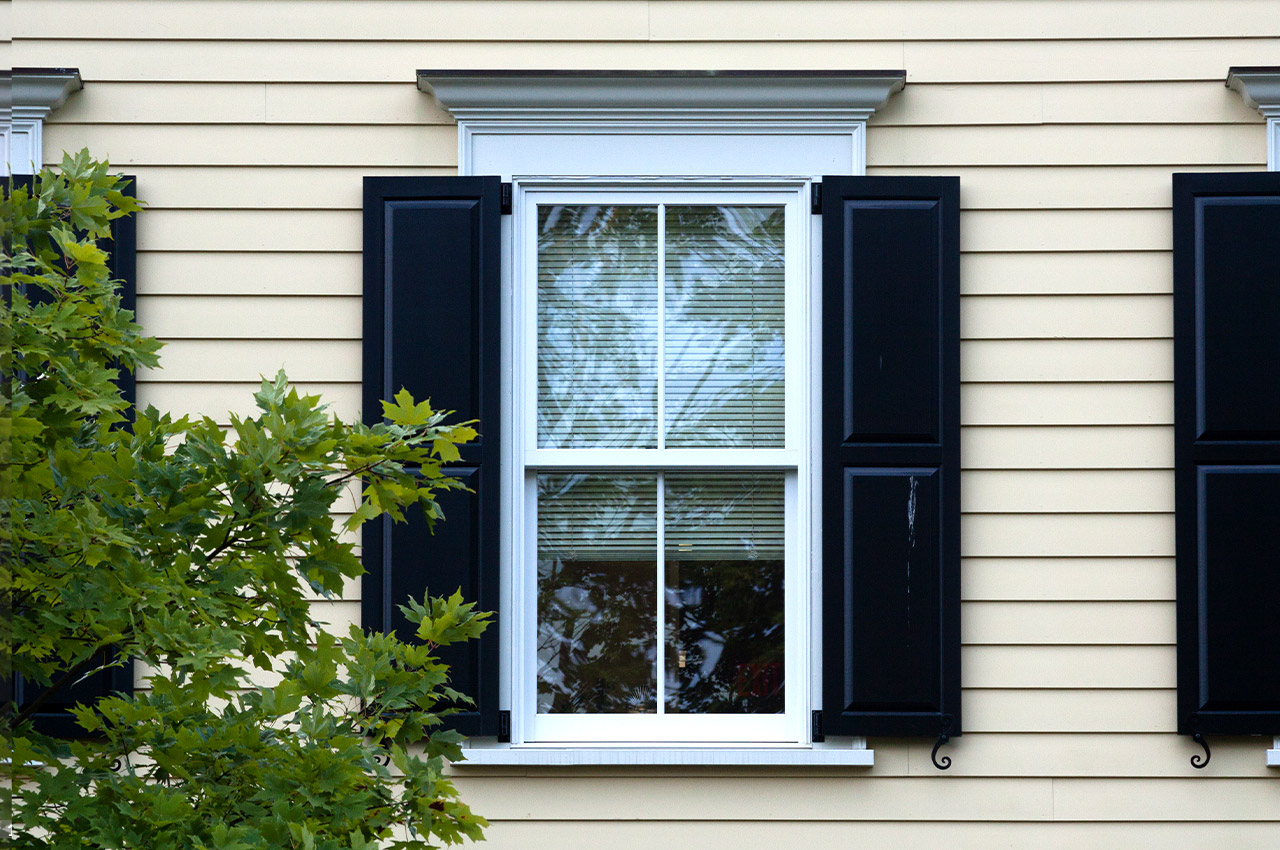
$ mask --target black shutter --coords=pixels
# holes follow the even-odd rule
[[[952,736],[960,734],[959,263],[959,183],[957,178],[889,177],[825,177],[822,184],[823,270],[822,504],[823,532],[823,728],[826,735]]]
[[[1280,174],[1276,173],[1174,174],[1174,275],[1176,543],[1178,647],[1178,732],[1184,734],[1280,734],[1280,519]]]
[[[92,703],[103,697],[116,693],[131,695],[134,689],[134,670],[131,662],[119,667],[114,667],[60,689],[49,698],[32,717],[36,730],[44,734],[65,738],[85,737],[87,733],[77,723],[69,709],[75,705]],[[111,276],[120,280],[120,295],[123,308],[136,312],[136,254],[137,230],[136,213],[115,220],[111,227],[111,240],[100,245],[109,253],[108,268]],[[38,697],[43,689],[33,687],[20,676],[14,676],[12,698],[18,705],[27,705]],[[131,422],[134,415],[132,407],[136,402],[136,380],[133,373],[121,368],[117,384],[132,409],[126,414]],[[136,177],[124,176],[126,183],[118,188],[130,195],[137,195]],[[115,653],[105,649],[100,657],[104,662],[115,658]],[[10,698],[6,692],[8,683],[0,680],[0,698]],[[14,183],[22,182],[31,185],[32,176],[14,177]]]
[[[430,398],[435,408],[457,410],[454,421],[478,419],[481,438],[462,449],[463,459],[450,470],[475,493],[455,491],[439,499],[447,519],[431,533],[420,515],[398,525],[385,518],[364,525],[362,613],[365,628],[395,631],[408,640],[414,633],[398,608],[408,596],[447,595],[458,589],[482,610],[497,611],[499,603],[500,246],[501,184],[497,177],[367,177],[364,183],[364,326],[363,403],[365,422],[381,422],[381,403],[404,386],[419,400]],[[450,726],[467,735],[498,735],[498,629],[495,622],[480,640],[442,651],[442,659],[451,665],[452,686],[476,700],[476,706],[450,718]]]

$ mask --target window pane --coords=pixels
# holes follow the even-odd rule
[[[784,709],[784,482],[782,473],[668,473],[665,477],[665,710],[669,713],[782,713]]]
[[[538,475],[538,713],[654,713],[656,709],[656,609],[657,541],[656,476],[610,476],[571,473]]]
[[[670,447],[783,447],[784,430],[784,213],[782,207],[710,206],[669,206],[666,210],[665,237],[665,405],[666,445]]]
[[[554,206],[538,208],[538,390],[537,411],[538,445],[542,448],[656,448],[657,372],[657,208],[600,205]]]

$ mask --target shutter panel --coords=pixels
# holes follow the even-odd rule
[[[1280,174],[1274,173],[1174,174],[1175,447],[1179,734],[1280,734],[1280,617],[1280,392],[1280,186]]]
[[[889,177],[825,177],[822,186],[823,268],[822,507],[823,531],[823,732],[828,735],[954,736],[960,733],[959,524],[959,183],[957,178]]]
[[[419,400],[430,398],[435,408],[457,410],[454,421],[479,420],[480,439],[461,448],[462,460],[450,469],[475,493],[456,491],[443,494],[439,500],[447,518],[431,533],[421,515],[397,525],[384,517],[363,526],[363,616],[364,628],[395,631],[408,640],[414,633],[397,606],[409,596],[448,595],[458,588],[482,610],[497,611],[499,604],[499,530],[500,268],[501,184],[497,177],[368,178],[364,182],[364,333],[363,408],[366,422],[381,422],[381,403],[404,386]],[[498,628],[494,623],[480,640],[442,650],[440,657],[450,665],[453,687],[475,699],[476,705],[449,719],[450,726],[467,735],[498,735]]]
[[[69,709],[77,704],[94,702],[113,693],[132,694],[134,689],[134,672],[132,662],[120,667],[112,668],[74,683],[59,690],[33,716],[34,727],[41,733],[62,738],[81,738],[89,735],[76,722]],[[136,240],[137,230],[136,213],[114,220],[111,227],[112,240],[102,246],[109,252],[108,267],[110,275],[120,281],[121,307],[136,312]],[[39,697],[41,689],[32,687],[19,676],[15,676],[13,700],[22,706]],[[132,405],[136,404],[136,382],[134,373],[121,369],[117,383],[124,398]],[[136,177],[124,176],[126,183],[120,190],[137,196]],[[32,176],[14,177],[30,185]],[[114,653],[106,650],[102,660],[114,657]],[[0,692],[7,689],[8,682],[0,681]],[[131,422],[134,414],[131,409],[127,416]],[[8,694],[0,693],[0,698],[7,698]]]

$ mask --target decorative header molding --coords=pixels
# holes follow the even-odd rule
[[[1239,93],[1247,105],[1256,110],[1266,118],[1267,130],[1268,170],[1280,170],[1280,66],[1253,67],[1230,67],[1226,82],[1226,86]]]
[[[432,93],[458,119],[537,117],[551,120],[557,116],[578,118],[585,115],[627,117],[660,114],[665,121],[677,117],[696,118],[743,113],[783,120],[790,118],[865,118],[905,86],[905,71],[793,71],[771,72],[719,71],[419,71],[417,77],[419,89]]]
[[[32,174],[43,165],[42,124],[49,114],[64,103],[69,95],[84,88],[78,68],[15,68],[10,71],[0,71],[0,145],[4,150],[4,174]]]
[[[663,143],[670,143],[674,136],[713,136],[762,139],[773,136],[843,137],[849,152],[835,173],[862,173],[865,169],[865,129],[867,119],[905,84],[906,71],[617,71],[419,70],[417,88],[434,96],[459,124],[459,173],[470,174],[475,163],[486,169],[495,159],[487,154],[502,137],[564,134],[620,137],[664,136]],[[708,173],[705,166],[695,166],[687,173]],[[508,163],[512,157],[501,155],[497,159]]]

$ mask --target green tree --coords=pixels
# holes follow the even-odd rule
[[[440,469],[476,431],[402,392],[384,407],[387,425],[345,424],[314,397],[298,395],[282,374],[260,386],[255,416],[231,416],[229,431],[212,421],[128,409],[114,382],[120,370],[157,365],[158,342],[144,336],[109,278],[105,245],[112,220],[140,208],[108,166],[82,152],[23,187],[11,187],[3,201],[4,254],[0,362],[0,566],[1,678],[19,676],[40,695],[26,705],[0,704],[1,756],[9,774],[8,815],[13,846],[36,848],[299,848],[319,850],[426,847],[480,838],[486,821],[470,812],[443,771],[443,759],[460,759],[459,734],[441,729],[440,717],[467,698],[453,691],[435,648],[480,635],[489,618],[456,595],[404,606],[419,640],[413,644],[353,627],[343,638],[331,635],[314,620],[312,600],[333,595],[362,571],[350,534],[366,519],[421,509],[430,522],[441,518],[434,493],[461,486]],[[76,720],[92,737],[65,742],[40,735],[30,715],[57,687],[126,660],[142,665],[148,688],[77,708]],[[353,511],[344,527],[335,527],[333,513]]]

